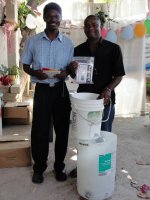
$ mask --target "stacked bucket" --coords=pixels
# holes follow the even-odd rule
[[[77,149],[78,153],[77,158],[77,188],[78,192],[83,198],[93,200],[103,200],[111,197],[114,191],[115,182],[116,164],[116,156],[117,140],[117,136],[111,132],[101,131],[101,127],[102,117],[104,107],[103,103],[103,99],[97,99],[98,94],[90,93],[75,93],[71,95],[72,113],[72,132],[76,135],[77,141]]]

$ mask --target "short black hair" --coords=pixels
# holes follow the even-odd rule
[[[52,2],[51,2],[46,5],[45,6],[43,12],[43,19],[45,17],[46,13],[50,11],[51,10],[55,10],[60,13],[61,17],[62,15],[62,10],[60,6],[56,3]]]
[[[91,18],[95,18],[96,20],[100,22],[100,26],[101,25],[101,21],[99,17],[95,15],[90,15],[86,17],[84,21],[84,25],[85,24],[87,20]]]

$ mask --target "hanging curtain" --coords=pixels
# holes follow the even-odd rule
[[[119,39],[118,42],[121,47],[123,55],[124,64],[126,73],[122,81],[116,89],[116,115],[119,116],[130,117],[139,116],[141,113],[145,111],[145,106],[143,106],[145,102],[145,66],[144,62],[145,52],[145,39],[144,37],[140,39],[136,38],[132,39],[130,42],[123,40]]]
[[[137,20],[139,20],[135,18],[139,15],[141,15],[145,16],[145,14],[148,10],[148,5],[147,0],[121,0],[119,1],[114,2],[116,3],[111,3],[110,6],[110,18],[114,18],[113,19],[118,17],[120,18],[129,19],[133,17],[134,16],[136,21]]]
[[[146,102],[145,86],[145,37],[139,38],[134,37],[130,42],[122,39],[118,36],[118,40],[117,42],[121,47],[123,55],[124,63],[125,67],[126,75],[120,85],[116,89],[117,96],[116,111],[116,115],[120,116],[131,117],[140,115],[141,113],[145,111],[145,100]],[[147,0],[140,0],[122,0],[110,5],[110,18],[119,18],[119,24],[111,24],[112,28],[122,27],[126,25],[131,23],[135,23],[146,18],[147,9],[148,7]]]

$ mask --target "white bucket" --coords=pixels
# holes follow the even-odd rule
[[[79,194],[83,197],[87,199],[94,200],[103,200],[107,198],[111,197],[114,191],[115,184],[116,162],[117,137],[116,135],[110,132],[100,131],[103,136],[103,140],[102,142],[101,138],[93,140],[86,141],[84,140],[79,140],[78,143],[77,169],[77,189]]]
[[[77,138],[78,139],[85,140],[89,140],[100,136],[101,125],[103,109],[104,109],[103,100],[104,99],[98,99],[96,98],[100,95],[93,93],[75,93],[71,95],[72,111],[72,132],[74,132]]]

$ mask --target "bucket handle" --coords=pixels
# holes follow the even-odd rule
[[[108,115],[106,119],[102,120],[102,122],[104,122],[108,121],[108,120],[110,116],[111,109],[112,105],[111,98],[110,99],[110,103],[109,108]]]
[[[98,122],[94,123],[96,122],[92,122],[81,115],[78,111],[75,104],[74,103],[74,107],[76,111],[76,112],[80,117],[86,121],[92,126],[92,125],[96,125],[100,123]],[[110,116],[111,107],[112,105],[111,100],[110,98],[110,102],[108,115],[106,119],[101,121],[104,122],[108,121],[108,120]]]

